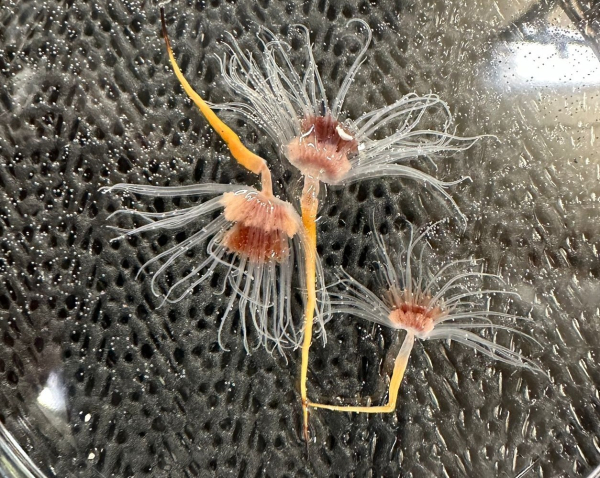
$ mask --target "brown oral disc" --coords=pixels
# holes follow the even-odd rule
[[[349,153],[358,151],[358,143],[343,127],[339,122],[330,115],[324,116],[310,116],[305,118],[302,122],[302,129],[304,134],[313,132],[318,142],[330,144],[336,147],[337,152]]]
[[[418,334],[425,334],[432,330],[436,322],[443,314],[442,310],[438,307],[431,309],[418,304],[408,303],[403,303],[398,307],[393,309],[388,319],[399,328],[412,330]]]
[[[285,232],[278,230],[265,231],[264,228],[259,228],[236,223],[228,230],[223,239],[222,244],[230,250],[256,263],[266,263],[273,260],[279,263],[283,262],[289,255],[289,239]]]
[[[224,217],[232,223],[221,243],[231,251],[258,263],[264,263],[270,261],[282,262],[289,257],[290,240],[298,231],[300,219],[291,205],[272,196],[267,196],[261,192],[253,190],[227,193],[223,194]]]
[[[339,122],[330,115],[325,116],[308,116],[302,122],[302,136],[293,139],[287,146],[288,158],[292,164],[298,168],[302,173],[317,177],[325,182],[336,183],[352,168],[348,156],[358,151],[358,142],[345,130]]]

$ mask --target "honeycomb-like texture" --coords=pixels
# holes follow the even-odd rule
[[[318,411],[310,415],[314,441],[307,450],[301,436],[298,352],[285,359],[260,350],[246,355],[235,316],[224,330],[228,352],[218,348],[216,333],[227,297],[213,295],[223,287],[221,275],[181,303],[160,307],[144,275],[134,278],[142,263],[187,237],[193,227],[172,235],[156,233],[114,242],[106,220],[115,209],[133,205],[133,199],[101,194],[98,188],[120,182],[173,185],[211,181],[256,184],[256,178],[233,163],[224,146],[186,98],[168,65],[156,2],[9,1],[0,5],[0,418],[47,476],[233,476],[237,477],[330,476],[514,476],[532,463],[531,476],[582,476],[600,462],[598,342],[600,338],[600,241],[598,125],[598,59],[576,56],[587,45],[555,2],[381,1],[186,1],[166,5],[168,26],[177,57],[189,81],[212,102],[236,99],[221,83],[215,54],[224,54],[224,32],[231,32],[246,48],[255,49],[258,24],[291,41],[294,65],[303,65],[302,41],[289,25],[300,23],[310,26],[315,55],[329,95],[334,96],[359,47],[354,28],[344,26],[350,18],[363,18],[372,26],[375,38],[346,104],[351,117],[391,102],[410,92],[436,93],[449,102],[460,135],[495,134],[467,152],[435,162],[416,161],[412,164],[442,179],[473,178],[451,190],[470,223],[463,234],[457,224],[432,241],[440,258],[483,257],[489,270],[501,273],[522,299],[494,304],[499,309],[532,316],[535,322],[518,326],[538,339],[541,347],[515,336],[512,343],[548,371],[549,378],[493,362],[457,344],[429,341],[414,348],[395,414],[355,415]],[[419,227],[454,213],[435,193],[409,181],[375,180],[329,191],[321,209],[319,249],[330,278],[338,266],[370,285],[374,242],[367,234],[372,211],[384,234],[406,233],[407,220]],[[384,401],[385,375],[397,337],[391,331],[340,316],[328,325],[329,344],[314,346],[309,375],[312,398]],[[256,152],[271,159],[279,193],[295,196],[298,179],[259,130],[239,120],[231,124]],[[43,414],[39,398],[48,382],[65,391],[66,408]],[[167,211],[194,201],[139,199],[134,204],[146,211]],[[546,72],[556,59],[572,67]],[[557,51],[546,59],[545,45]]]

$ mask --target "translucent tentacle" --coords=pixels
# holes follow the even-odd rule
[[[343,106],[346,95],[351,85],[358,70],[366,59],[365,56],[372,40],[372,32],[370,27],[367,22],[361,19],[352,19],[346,24],[348,25],[355,23],[359,23],[367,30],[367,39],[365,43],[362,47],[346,76],[335,99],[332,104],[331,111],[334,118],[337,118],[340,113]]]

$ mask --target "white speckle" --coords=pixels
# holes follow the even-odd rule
[[[350,141],[354,139],[353,136],[352,136],[345,131],[340,125],[337,125],[336,127],[336,131],[341,139],[346,141]]]
[[[86,423],[90,421],[91,417],[91,414],[88,413],[84,418],[84,420]]]
[[[94,460],[95,458],[95,453],[91,452],[88,456],[88,460]]]

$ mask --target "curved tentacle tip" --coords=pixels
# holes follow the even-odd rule
[[[310,32],[309,28],[305,25],[300,23],[294,23],[290,25],[290,27],[298,29],[300,31],[301,31],[306,34],[306,33],[310,33]]]
[[[169,303],[169,302],[166,297],[163,297],[163,298],[160,303],[158,307],[157,308],[159,309],[163,307],[167,304]]]
[[[170,288],[164,296],[159,306],[159,308],[160,308],[168,304],[175,304],[181,301],[182,300],[192,292],[193,291],[189,290],[184,291],[181,295],[175,298],[172,298],[171,295],[173,291],[173,288]]]
[[[552,378],[549,371],[547,371],[536,365],[536,367],[535,371],[538,373],[542,374],[548,381],[552,381]]]
[[[481,135],[480,138],[488,138],[495,139],[498,143],[502,143],[502,142],[498,136],[493,134],[483,134],[485,135]]]
[[[364,20],[360,18],[352,18],[354,19],[350,19],[346,24],[346,26],[349,26],[354,23],[358,23],[362,25],[364,27],[369,30],[371,29],[368,23]]]
[[[551,380],[550,372],[541,368],[537,363],[529,359],[523,358],[522,363],[518,365],[520,365],[522,369],[528,370],[535,373],[543,375],[547,380]]]
[[[99,191],[103,194],[109,193],[112,192],[128,192],[129,189],[134,186],[134,185],[127,183],[120,183],[110,186],[104,186],[99,189]]]
[[[118,215],[127,214],[134,214],[138,212],[138,211],[126,209],[120,209],[122,210],[117,210],[110,214],[106,219],[107,221]],[[118,228],[114,226],[108,226],[109,228],[114,229],[121,229],[123,228]]]
[[[464,214],[459,208],[458,213],[460,220],[461,225],[462,223],[462,227],[461,232],[464,234],[466,232],[468,225],[468,220],[465,214]]]
[[[148,274],[148,276],[152,276],[156,274],[155,273],[147,270],[147,266],[149,266],[149,265],[148,261],[146,263],[142,265],[138,271],[135,276],[135,280],[138,280],[139,278],[143,273]],[[157,297],[161,297],[159,296],[163,295],[155,291],[153,284],[152,286],[152,290],[153,294]]]
[[[116,227],[117,226],[106,226],[110,229],[117,232],[122,233],[118,236],[110,239],[109,242],[113,242],[118,240],[125,239],[133,232],[128,229]]]

